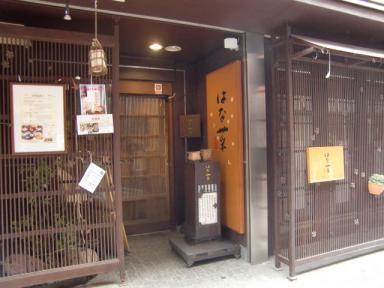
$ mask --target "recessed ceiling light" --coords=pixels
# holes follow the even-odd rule
[[[164,47],[160,44],[158,43],[154,43],[152,44],[148,47],[152,50],[157,51],[162,49]]]
[[[178,52],[182,50],[183,49],[179,46],[175,45],[173,45],[165,47],[165,50],[169,52]]]
[[[112,0],[112,1],[124,3],[126,1],[124,0]]]

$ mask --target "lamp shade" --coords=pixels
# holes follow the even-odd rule
[[[100,42],[95,38],[96,39],[93,39],[89,53],[89,66],[90,74],[93,76],[102,76],[107,74],[108,72],[107,64],[105,53],[102,46]]]

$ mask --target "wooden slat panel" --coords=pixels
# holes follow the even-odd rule
[[[299,271],[342,259],[366,250],[376,249],[383,240],[384,214],[384,198],[368,194],[368,178],[375,173],[384,174],[383,148],[384,144],[383,128],[384,118],[384,70],[373,63],[370,68],[344,65],[354,57],[334,57],[335,53],[331,52],[331,77],[325,78],[328,71],[328,55],[322,59],[300,58],[288,61],[293,56],[275,45],[274,52],[275,63],[273,69],[274,84],[273,95],[275,128],[273,132],[275,177],[274,190],[276,216],[275,220],[277,265],[280,257],[289,258],[290,274],[295,274],[296,264]],[[308,182],[306,148],[311,147],[328,147],[343,146],[344,163],[345,179],[312,184]],[[294,111],[289,116],[288,107]],[[295,199],[289,206],[288,199]],[[293,175],[293,180],[289,181],[289,175]],[[292,236],[295,241],[287,242]],[[289,143],[289,134],[293,142]],[[293,159],[294,168],[290,163]]]
[[[124,94],[143,95],[171,95],[172,93],[172,87],[171,83],[163,82],[159,82],[155,83],[150,81],[139,81],[125,80],[121,80],[120,83],[120,93]],[[161,84],[162,86],[162,93],[158,94],[156,94],[155,89],[155,85],[157,84]]]
[[[0,25],[0,53],[7,63],[2,65],[2,74],[0,80],[0,260],[0,285],[12,286],[41,283],[111,270],[122,263],[118,258],[118,245],[116,235],[121,232],[116,226],[120,222],[116,220],[116,205],[111,204],[108,199],[116,199],[117,192],[113,182],[104,180],[93,195],[77,186],[90,161],[89,153],[93,154],[93,161],[107,171],[109,179],[113,179],[112,167],[114,160],[112,135],[77,136],[76,131],[76,117],[78,110],[78,83],[91,83],[88,73],[88,56],[90,35],[75,33],[49,31],[41,29]],[[10,95],[10,85],[11,81],[48,84],[59,83],[64,85],[65,101],[66,153],[43,155],[13,155],[11,150]],[[94,83],[102,83],[109,87],[112,83],[112,74],[110,70],[108,75],[92,79]],[[110,44],[106,49],[108,65],[112,64],[112,49]],[[17,267],[8,265],[12,260],[20,263]],[[81,269],[80,264],[85,265],[88,269]],[[76,76],[80,76],[80,81],[76,80]],[[107,37],[110,41],[114,37]],[[78,268],[79,274],[75,272]]]
[[[154,97],[142,95],[122,95],[120,111],[121,125],[121,175],[123,198],[123,220],[127,227],[129,235],[138,231],[152,232],[167,223],[169,228],[171,213],[170,205],[171,197],[170,192],[168,158],[169,158],[168,141],[169,132],[168,123],[168,106],[164,97]]]

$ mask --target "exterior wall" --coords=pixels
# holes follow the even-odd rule
[[[2,94],[0,102],[0,189],[0,257],[2,265],[0,269],[0,287],[20,287],[108,272],[120,269],[122,280],[124,276],[124,255],[121,228],[121,191],[119,183],[119,142],[116,134],[78,136],[76,132],[76,123],[78,91],[77,75],[82,83],[90,83],[88,72],[88,59],[89,45],[93,35],[80,33],[4,25],[0,25],[2,42],[0,48],[3,54],[13,55],[8,68],[3,68],[0,83]],[[49,153],[14,155],[10,145],[12,143],[11,82],[18,82],[34,84],[64,84],[65,137],[66,147],[64,153]],[[111,111],[116,115],[119,99],[115,89],[118,76],[118,27],[116,24],[115,37],[100,36],[108,45],[103,46],[112,67],[107,75],[93,80],[112,88],[108,95]],[[90,161],[106,169],[105,179],[97,188],[94,195],[79,189],[78,184]],[[115,130],[119,127],[118,116],[114,120]],[[7,263],[18,263],[11,268]]]
[[[382,149],[384,145],[383,132],[384,104],[382,95],[384,71],[378,61],[374,63],[371,58],[332,50],[327,54],[323,54],[307,43],[289,38],[274,44],[273,81],[273,115],[269,118],[273,121],[274,133],[273,145],[274,179],[276,255],[276,266],[280,266],[280,262],[289,265],[291,278],[297,273],[384,248],[383,232],[383,198],[369,193],[368,185],[370,176],[384,171]],[[324,168],[319,160],[317,167],[330,178],[313,184],[308,178],[308,147],[342,146],[344,153],[330,161],[331,165]],[[335,172],[340,161],[345,171],[343,179],[334,180]],[[322,153],[322,157],[328,158],[330,153]],[[351,62],[360,63],[354,65],[346,64]]]
[[[190,66],[190,77],[188,77],[191,89],[190,93],[192,96],[188,102],[187,112],[193,114],[201,114],[202,124],[202,138],[188,139],[187,143],[189,152],[190,151],[196,150],[207,147],[208,143],[207,134],[206,96],[206,74],[234,61],[239,60],[243,61],[244,47],[242,47],[237,51],[230,51],[221,47],[206,57],[202,59],[193,65]],[[223,226],[223,236],[228,238],[235,242],[240,244],[245,248],[247,245],[246,234],[244,235],[239,234]],[[240,43],[243,43],[243,37],[240,37]],[[243,96],[245,100],[245,92],[244,91]]]

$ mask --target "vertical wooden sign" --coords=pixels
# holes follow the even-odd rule
[[[207,126],[208,140],[208,148],[212,149],[214,159],[219,161],[221,170],[222,180],[222,199],[223,207],[222,223],[229,228],[241,234],[245,232],[244,174],[243,159],[243,124],[242,101],[242,90],[241,61],[236,61],[212,72],[206,75]]]

